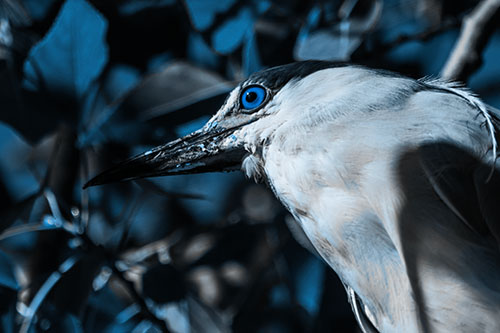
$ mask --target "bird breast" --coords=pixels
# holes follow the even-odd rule
[[[458,218],[437,196],[420,164],[419,147],[428,143],[449,142],[483,157],[491,146],[490,136],[477,119],[477,112],[459,97],[435,91],[421,91],[384,110],[373,106],[361,114],[336,111],[338,116],[322,122],[309,122],[309,127],[296,123],[285,124],[275,131],[260,155],[247,162],[251,169],[264,174],[276,195],[296,219],[320,255],[337,273],[344,282],[353,288],[363,301],[376,326],[384,332],[419,331],[431,328],[445,332],[470,330],[482,320],[491,319],[498,307],[477,315],[476,321],[467,321],[467,312],[484,308],[484,301],[469,281],[465,281],[459,273],[469,266],[479,270],[486,268],[473,258],[457,254],[465,248],[471,253],[481,253],[481,246],[461,244],[459,235],[463,227]],[[431,268],[441,250],[441,260],[449,262],[451,267]],[[492,299],[500,301],[497,289]],[[498,328],[499,323],[487,328]]]

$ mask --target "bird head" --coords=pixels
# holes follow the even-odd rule
[[[202,128],[186,136],[147,151],[120,163],[98,175],[86,183],[84,187],[148,177],[221,171],[230,171],[239,169],[244,160],[251,164],[253,157],[258,156],[262,148],[275,130],[290,119],[295,119],[300,109],[293,105],[294,101],[302,99],[301,95],[307,96],[307,100],[311,101],[321,97],[321,93],[311,94],[318,89],[310,85],[299,85],[301,79],[317,71],[339,65],[326,62],[315,61],[295,63],[272,68],[254,74],[235,88],[229,95],[220,109]]]

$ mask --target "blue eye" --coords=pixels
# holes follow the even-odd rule
[[[257,108],[262,105],[266,98],[267,93],[265,88],[258,86],[254,85],[248,87],[243,90],[240,96],[241,104],[245,110],[252,110]]]

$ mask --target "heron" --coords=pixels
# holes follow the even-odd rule
[[[417,80],[392,72],[355,65],[316,61],[306,61],[279,66],[254,73],[234,89],[216,114],[200,129],[188,135],[135,156],[96,176],[84,186],[89,186],[147,177],[220,171],[242,170],[247,176],[266,183],[295,219],[315,250],[337,274],[345,285],[356,318],[363,332],[500,332],[500,189],[500,175],[497,159],[497,143],[500,112],[484,103],[467,89],[455,83],[431,78]]]

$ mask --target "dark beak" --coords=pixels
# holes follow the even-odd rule
[[[246,153],[243,147],[233,146],[223,146],[224,142],[240,126],[224,129],[201,130],[131,158],[96,176],[85,184],[84,188],[92,186],[128,180],[150,177],[183,174],[188,174],[221,171],[230,171],[238,169]]]

